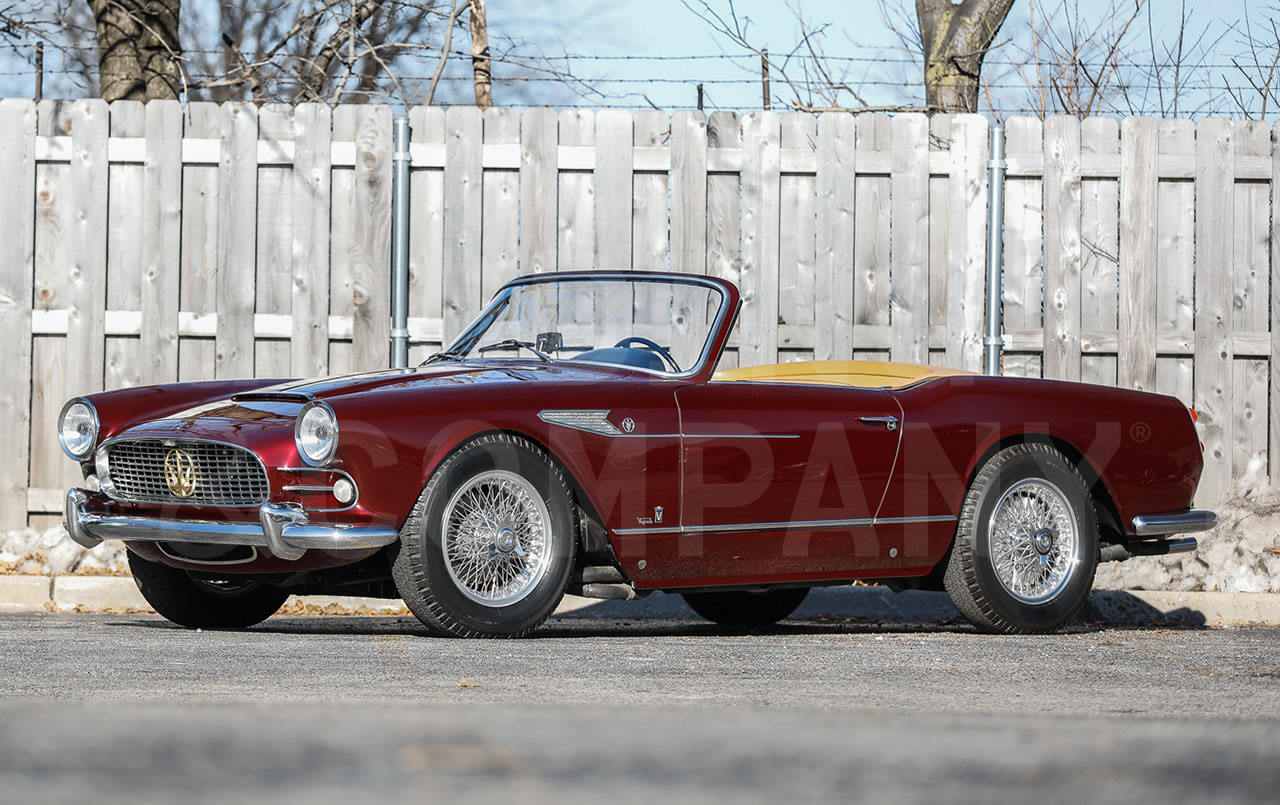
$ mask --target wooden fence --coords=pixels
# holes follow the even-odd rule
[[[989,130],[981,116],[801,114],[518,110],[412,109],[410,359],[416,361],[451,338],[505,280],[518,274],[559,269],[630,268],[713,273],[739,282],[746,302],[727,365],[810,358],[883,358],[981,368]],[[9,432],[0,464],[0,528],[56,523],[63,492],[79,475],[56,447],[54,421],[66,397],[107,387],[212,377],[317,375],[384,366],[388,360],[392,117],[388,107],[60,103],[0,100],[0,327],[6,382],[0,385],[0,414]],[[1006,371],[1173,392],[1200,410],[1206,449],[1205,502],[1237,484],[1265,483],[1280,457],[1273,415],[1279,379],[1270,359],[1280,328],[1271,267],[1280,263],[1270,238],[1271,188],[1280,178],[1268,128],[1252,123],[1050,118],[1009,121],[1005,233]]]

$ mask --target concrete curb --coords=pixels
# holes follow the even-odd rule
[[[1095,590],[1080,615],[1082,621],[1120,626],[1280,626],[1280,594]],[[89,610],[150,609],[130,577],[0,575],[0,611]],[[945,593],[912,591],[896,594],[884,587],[828,587],[814,589],[793,617],[800,619],[846,618],[872,622],[932,624],[961,619]],[[634,602],[600,601],[567,595],[555,615],[568,618],[685,619],[696,617],[679,596],[658,593]],[[352,611],[395,612],[403,606],[402,601],[341,596],[293,596],[285,606]]]

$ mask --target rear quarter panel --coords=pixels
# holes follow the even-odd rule
[[[1093,476],[1104,486],[1116,508],[1120,525],[1130,534],[1135,515],[1181,510],[1190,507],[1203,465],[1198,435],[1187,408],[1177,399],[1162,395],[1071,382],[977,376],[944,378],[894,392],[905,412],[902,451],[879,516],[884,517],[958,513],[968,482],[984,459],[1008,442],[1049,438],[1070,446],[1082,457],[1086,477]]]

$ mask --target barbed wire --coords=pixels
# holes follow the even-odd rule
[[[556,62],[669,62],[712,61],[741,63],[744,68],[752,68],[760,63],[760,57],[755,54],[706,53],[702,54],[604,54],[569,53],[544,54],[538,58]],[[819,60],[824,62],[875,65],[922,65],[923,59],[919,56],[898,56],[824,55]],[[1123,59],[1112,56],[1101,60],[1078,59],[1076,64],[1087,69],[1110,65],[1131,69],[1152,68],[1152,62]],[[991,52],[984,58],[984,66],[1028,67],[1026,60],[998,52]],[[423,44],[400,54],[400,58],[436,61],[440,56],[440,47]],[[77,46],[64,46],[60,49],[88,61],[96,60],[96,45],[86,44]],[[184,48],[182,56],[226,56],[226,50],[214,48]],[[1194,65],[1196,70],[1237,70],[1239,64],[1214,62]],[[790,56],[781,53],[769,59],[775,65],[788,61],[815,61],[812,57],[803,54]],[[469,50],[449,50],[448,59],[469,62],[473,58]],[[34,55],[36,45],[8,44],[8,48],[17,51],[29,50]],[[864,49],[901,53],[902,47],[864,47]]]

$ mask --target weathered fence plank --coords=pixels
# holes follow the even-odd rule
[[[594,176],[592,171],[585,170],[561,171],[559,175],[558,200],[557,207],[558,253],[557,268],[561,270],[580,270],[592,268],[595,260],[594,201]],[[579,109],[563,110],[559,116],[559,145],[594,149],[595,127],[595,115],[588,111]]]
[[[1080,380],[1114,386],[1117,378],[1117,358],[1110,354],[1096,354],[1095,345],[1082,333],[1111,332],[1118,328],[1118,294],[1119,214],[1119,190],[1115,180],[1082,179],[1082,202],[1081,225],[1082,250],[1081,293],[1082,352]],[[1082,163],[1089,160],[1118,157],[1119,124],[1112,118],[1093,117],[1082,121]]]
[[[1073,116],[1053,116],[1046,119],[1044,126],[1043,231],[1044,257],[1044,344],[1043,371],[1046,376],[1074,380],[1081,378],[1081,349],[1080,345],[1082,314],[1081,253],[1081,122]]]
[[[390,262],[393,153],[391,108],[383,106],[359,106],[355,146],[354,204],[359,214],[355,215],[352,248],[352,360],[354,369],[365,371],[387,367],[390,351],[390,294],[387,281]],[[479,194],[479,176],[475,176],[475,194]],[[470,264],[471,273],[475,275],[476,260]]]
[[[633,185],[633,132],[631,113],[623,110],[604,110],[597,114],[595,149],[595,266],[600,269],[613,270],[630,268],[632,255]]]
[[[814,340],[815,224],[815,183],[813,174],[781,173],[780,178],[780,200],[778,300],[779,360],[812,360]],[[796,154],[816,153],[816,120],[812,114],[790,113],[782,116],[781,149]]]
[[[1270,279],[1270,347],[1269,390],[1269,477],[1272,486],[1280,482],[1280,238],[1271,237],[1269,241],[1271,256]],[[1272,172],[1273,204],[1276,197],[1275,188],[1280,188],[1280,144],[1280,122],[1272,131]],[[1280,212],[1272,210],[1272,228],[1280,224]]]
[[[0,99],[0,174],[6,178],[6,192],[0,210],[0,342],[5,345],[6,382],[0,385],[0,421],[4,421],[9,434],[4,461],[0,462],[0,529],[24,528],[27,524],[27,499],[30,426],[31,422],[32,332],[34,273],[36,108],[32,101],[21,99]]]
[[[815,183],[815,245],[814,358],[821,360],[847,360],[852,356],[854,259],[853,242],[855,207],[855,119],[847,114],[827,113],[818,118],[817,160]]]
[[[1042,240],[1041,231],[1049,227],[1043,211],[1044,188],[1040,177],[1015,176],[1007,178],[1005,185],[1003,275],[1003,309],[1004,325],[1007,330],[1030,331],[1040,330],[1044,324],[1042,316],[1042,297],[1052,298],[1053,283],[1047,282],[1045,277],[1049,248]],[[1037,118],[1012,118],[1006,122],[1006,155],[1009,162],[1038,155],[1047,145],[1042,122]],[[1005,352],[1002,359],[1002,373],[1012,376],[1041,377],[1043,356],[1051,337],[1049,327],[1044,327],[1045,340],[1035,352]]]
[[[445,245],[444,204],[444,167],[419,167],[416,161],[410,172],[410,212],[409,267],[410,365],[416,365],[443,345],[443,265]],[[445,148],[445,110],[440,107],[420,107],[410,109],[411,148],[434,149],[443,152]],[[515,170],[486,175],[486,198],[490,183],[500,182],[511,191],[507,203],[514,211],[491,222],[496,233],[503,226],[518,227],[519,185],[510,176]],[[490,113],[502,113],[502,119],[513,122],[495,125],[504,132],[508,125],[514,132],[514,142],[519,142],[519,111],[513,108],[490,109],[485,118],[485,136],[488,136]],[[429,340],[425,332],[415,332],[415,324],[422,327],[430,321],[440,333],[437,340]],[[509,257],[513,265],[518,259],[517,245],[513,240]],[[482,285],[486,284],[485,270],[482,266]],[[493,288],[484,292],[491,296]]]
[[[891,178],[883,174],[865,175],[859,173],[856,180],[856,203],[854,244],[853,357],[857,359],[888,359],[888,350],[867,342],[868,327],[882,327],[890,325],[889,310],[890,282]],[[892,144],[891,117],[878,115],[858,115],[856,126],[856,159],[859,165],[871,162],[882,153],[891,152]]]
[[[1192,180],[1161,181],[1158,191],[1158,247],[1159,281],[1157,285],[1157,330],[1191,333],[1194,327],[1194,284],[1195,262],[1194,240],[1195,188]],[[1190,402],[1193,397],[1193,362],[1190,357],[1157,356],[1156,369],[1156,390]],[[1195,128],[1193,122],[1182,120],[1164,120],[1159,125],[1159,134],[1161,158],[1174,155],[1195,159]]]
[[[930,326],[931,332],[946,333],[949,295],[948,272],[950,211],[950,177],[943,172],[934,173],[931,168],[930,187],[930,206],[931,216],[929,236]],[[952,115],[935,113],[930,119],[930,160],[945,163],[949,161]],[[931,335],[930,364],[945,364],[947,360],[946,342],[935,343]]]
[[[669,177],[666,171],[649,170],[641,171],[637,165],[633,177],[633,220],[631,268],[642,270],[667,270],[669,266]],[[657,111],[643,111],[636,114],[634,121],[634,141],[636,150],[658,148],[670,140],[670,122],[667,116]]]
[[[520,215],[520,271],[522,275],[554,270],[556,263],[556,207],[545,202],[556,195],[558,155],[557,142],[557,119],[554,111],[547,109],[528,109],[522,115],[520,177],[521,190]]]
[[[740,360],[744,365],[766,364],[777,360],[778,342],[778,310],[780,183],[780,148],[781,120],[777,114],[769,111],[752,111],[743,118],[742,219],[742,258],[740,286],[746,306],[742,315],[743,329],[739,332]]]
[[[481,255],[482,260],[480,297],[477,301],[477,308],[491,299],[501,286],[519,274],[519,227],[520,197],[519,174],[517,170],[484,170],[483,189],[483,225]],[[516,109],[494,107],[484,111],[484,139],[486,143],[518,147],[520,142],[520,113]]]
[[[219,204],[219,165],[215,164],[183,164],[182,199],[181,275],[179,281],[179,309],[215,321],[217,300],[216,287],[218,258]],[[179,335],[179,380],[197,380],[210,378],[215,366],[216,343],[212,337],[197,338]],[[214,103],[199,102],[188,105],[185,111],[185,138],[218,141],[221,129],[221,108]]]
[[[116,311],[140,311],[144,253],[142,248],[145,219],[143,205],[138,202],[143,198],[145,164],[111,163],[108,159],[107,200],[106,309]],[[139,339],[132,336],[107,334],[105,341],[104,388],[139,386],[142,357],[139,352]],[[145,106],[139,101],[117,101],[109,105],[109,137],[114,138],[141,138],[145,136]]]
[[[1270,188],[1266,182],[1234,182],[1234,265],[1232,294],[1233,332],[1264,332],[1268,329],[1270,292],[1269,243],[1271,237],[1270,216]],[[1238,356],[1232,362],[1232,395],[1233,437],[1232,480],[1237,486],[1251,487],[1264,482],[1267,476],[1268,433],[1260,424],[1268,419],[1268,360]],[[1266,124],[1254,121],[1237,121],[1234,131],[1235,157],[1239,163],[1254,158],[1270,158],[1270,133]]]
[[[701,274],[706,273],[707,261],[707,120],[701,111],[683,110],[673,114],[671,125],[671,269],[678,272]]]
[[[297,106],[294,116],[294,147],[292,173],[292,228],[289,259],[291,283],[290,311],[292,316],[290,374],[303,377],[323,376],[328,369],[329,315],[330,224],[332,114],[328,104],[309,103]]]
[[[107,254],[107,211],[101,201],[108,193],[108,165],[106,147],[109,131],[108,106],[100,100],[75,101],[71,115],[73,153],[69,177],[73,211],[65,234],[72,243],[71,263],[65,268],[70,272],[66,370],[69,394],[83,394],[103,388]]]
[[[1122,162],[1120,192],[1120,284],[1118,382],[1123,387],[1154,391],[1156,384],[1156,289],[1159,270],[1157,224],[1158,179],[1155,168],[1158,149],[1158,129],[1155,119],[1131,116],[1122,123]]]
[[[291,164],[259,165],[257,175],[257,197],[255,299],[255,314],[283,315],[291,313],[293,290],[292,271],[293,233],[296,227],[294,219],[294,171]],[[272,103],[259,107],[258,146],[285,155],[291,150],[295,159],[298,151],[295,128],[295,109],[291,105]],[[287,340],[254,338],[254,371],[257,376],[286,377],[290,375],[291,347]]]
[[[928,276],[929,172],[928,118],[922,114],[901,114],[892,120],[892,267],[893,289],[889,304],[892,327],[891,360],[912,363],[927,363],[929,354],[929,280]]]
[[[1231,381],[1233,317],[1231,291],[1234,285],[1234,167],[1233,125],[1229,120],[1204,119],[1197,126],[1196,224],[1197,254],[1205,256],[1197,265],[1195,295],[1195,405],[1203,434],[1205,471],[1197,494],[1198,501],[1216,501],[1232,480],[1233,413],[1231,406]]]
[[[176,101],[155,100],[146,104],[145,121],[146,144],[142,195],[143,227],[141,235],[141,262],[139,362],[138,377],[142,383],[152,384],[176,381],[179,373],[178,322],[181,269],[182,195],[182,106]]]
[[[950,273],[947,328],[947,359],[951,366],[974,371],[982,369],[985,279],[987,173],[985,168],[988,144],[988,131],[985,119],[977,115],[957,115],[952,121],[950,159],[949,259]]]
[[[470,107],[452,107],[446,111],[444,201],[445,248],[443,270],[443,298],[444,342],[449,343],[459,335],[475,314],[481,295],[481,272],[476,270],[481,266],[483,192],[481,154],[483,120],[481,109]],[[554,116],[550,126],[554,133]]]
[[[221,156],[219,164],[216,301],[217,323],[215,373],[220,379],[253,376],[255,280],[255,240],[251,235],[254,231],[257,206],[257,107],[247,103],[233,103],[222,106],[221,137]]]

